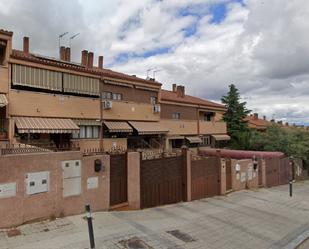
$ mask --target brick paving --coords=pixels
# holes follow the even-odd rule
[[[200,248],[219,249],[271,249],[294,248],[302,241],[309,237],[309,181],[296,183],[294,187],[294,196],[289,198],[287,185],[267,189],[249,190],[232,193],[226,196],[205,199],[196,201],[137,211],[107,212],[99,212],[94,214],[94,224],[96,248],[112,249],[131,248],[141,249],[145,248],[156,249],[196,249]],[[10,237],[4,232],[0,232],[0,249],[82,249],[89,248],[87,224],[82,215],[70,217],[20,226],[21,235]],[[301,248],[307,248],[305,243]]]

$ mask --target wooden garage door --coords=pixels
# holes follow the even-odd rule
[[[127,154],[121,154],[117,155],[111,155],[110,158],[110,206],[112,206],[123,203],[127,202]]]
[[[176,157],[164,158],[148,160],[141,160],[141,170],[140,174],[141,186],[141,208],[146,208],[153,207],[161,205],[170,204],[179,202],[183,200],[183,160],[181,155]]]
[[[191,164],[191,194],[192,200],[201,199],[203,198],[215,196],[220,194],[220,159],[215,157],[209,158],[204,158],[200,160],[193,160]]]

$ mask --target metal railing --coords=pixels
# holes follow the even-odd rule
[[[79,147],[77,146],[68,145],[60,146],[57,147],[53,144],[27,144],[20,143],[16,144],[6,144],[1,146],[0,149],[0,155],[24,154],[36,153],[49,152],[53,152],[72,151],[79,151]]]

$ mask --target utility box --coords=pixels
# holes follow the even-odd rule
[[[67,161],[62,161],[61,165],[63,170],[63,197],[76,196],[81,194],[81,169],[82,165],[81,164],[81,160],[69,160]]]
[[[28,173],[26,176],[26,191],[27,195],[31,195],[41,193],[48,192],[49,190],[49,172],[47,171],[41,171],[43,172],[38,172]]]
[[[0,199],[3,198],[15,197],[16,195],[16,183],[14,182],[15,183],[10,183],[0,184]]]

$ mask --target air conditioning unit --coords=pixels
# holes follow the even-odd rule
[[[161,106],[159,105],[154,105],[153,108],[153,112],[156,113],[160,113],[161,111]]]
[[[103,101],[103,109],[111,109],[112,107],[112,101]]]

